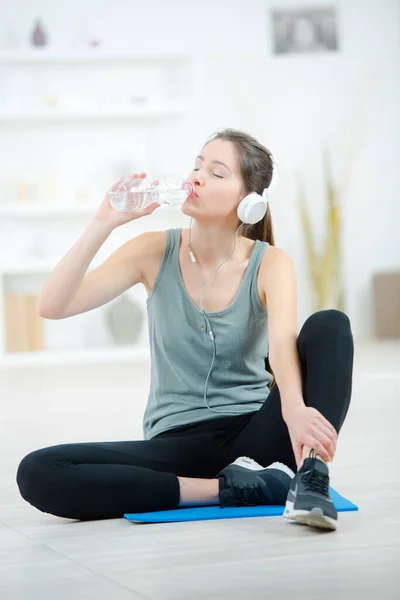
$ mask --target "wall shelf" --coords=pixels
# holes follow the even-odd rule
[[[150,358],[150,353],[149,348],[144,346],[140,347],[115,346],[108,348],[92,348],[84,349],[80,348],[61,351],[14,352],[12,353],[4,353],[0,355],[0,369],[6,368],[41,367],[82,365],[95,364],[117,364],[141,362],[147,362]]]
[[[158,54],[150,55],[105,53],[97,50],[75,53],[57,51],[46,49],[29,49],[31,50],[9,51],[3,51],[0,55],[0,65],[7,66],[20,66],[61,65],[59,64],[78,66],[83,64],[88,65],[109,63],[126,64],[132,63],[140,65],[147,65],[160,64],[167,65],[173,63],[183,62],[191,58],[185,54]]]
[[[60,217],[64,218],[87,217],[94,217],[101,201],[96,205],[61,204],[39,203],[0,203],[0,219],[18,218],[23,219],[47,218]],[[151,215],[152,219],[161,213],[165,216],[169,214],[177,214],[181,212],[181,206],[161,206]]]
[[[33,112],[26,113],[18,112],[13,113],[9,112],[0,112],[0,123],[16,123],[43,122],[74,121],[86,121],[90,122],[100,120],[116,121],[138,119],[159,119],[177,116],[182,116],[189,111],[189,107],[185,105],[178,105],[176,106],[156,106],[140,107],[129,110],[123,109],[120,111],[101,111],[97,110],[83,111],[67,111],[63,112],[59,111]]]
[[[40,260],[20,261],[17,263],[0,264],[0,276],[31,275],[49,275],[55,268],[61,258],[52,260]],[[89,266],[88,271],[94,270],[102,263],[98,261],[93,261],[93,263]]]

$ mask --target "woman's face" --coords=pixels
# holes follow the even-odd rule
[[[194,184],[196,196],[187,199],[182,206],[183,213],[194,218],[204,220],[215,220],[221,217],[224,221],[228,217],[232,217],[237,220],[236,210],[240,200],[244,197],[245,193],[234,146],[232,142],[217,139],[210,142],[202,149],[200,156],[196,157],[193,168],[187,179]]]

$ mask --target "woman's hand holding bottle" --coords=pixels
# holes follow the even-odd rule
[[[109,192],[120,190],[128,190],[135,186],[138,182],[146,177],[146,173],[136,173],[128,177],[121,177],[108,191],[105,196],[103,201],[97,211],[96,216],[96,220],[105,223],[113,228],[113,229],[128,222],[132,221],[144,216],[152,214],[156,208],[160,206],[160,202],[154,202],[141,209],[140,208],[130,211],[122,211],[116,210],[110,205]],[[126,180],[132,180],[132,183],[128,182],[128,185]]]

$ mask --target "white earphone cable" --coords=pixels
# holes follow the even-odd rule
[[[242,414],[243,411],[221,411],[210,407],[207,401],[207,388],[209,377],[210,377],[215,360],[216,354],[216,349],[214,333],[213,333],[210,322],[203,308],[202,301],[203,290],[208,286],[219,269],[231,259],[234,253],[236,246],[238,232],[244,224],[243,222],[236,231],[233,249],[231,255],[223,262],[218,266],[205,285],[202,285],[201,274],[198,268],[193,252],[191,241],[191,229],[192,219],[191,217],[189,232],[189,245],[192,256],[191,257],[200,281],[199,303],[200,309],[208,326],[208,333],[213,345],[213,355],[210,368],[206,378],[203,398],[206,406],[210,410],[217,413],[230,414],[235,413]]]
[[[213,345],[213,356],[210,368],[205,382],[204,395],[204,402],[207,408],[215,413],[230,414],[234,413],[243,414],[243,411],[221,411],[211,408],[207,402],[207,388],[208,382],[216,357],[216,350],[215,337],[209,320],[203,308],[202,301],[203,290],[210,284],[217,271],[232,258],[236,247],[237,236],[240,229],[245,224],[243,221],[236,231],[233,249],[231,255],[222,263],[217,268],[204,286],[202,285],[201,274],[196,262],[191,242],[191,235],[192,217],[190,218],[189,237],[190,257],[196,269],[196,271],[199,277],[200,288],[199,297],[199,306],[208,327],[208,332]],[[278,164],[274,158],[272,158],[273,166],[273,172],[269,187],[263,190],[262,197],[266,204],[271,204],[271,193],[276,188],[278,172]]]

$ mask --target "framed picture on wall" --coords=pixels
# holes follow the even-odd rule
[[[335,7],[322,7],[290,9],[275,9],[271,11],[273,40],[273,49],[274,53],[280,55],[284,54],[334,52],[338,50],[337,13]]]

